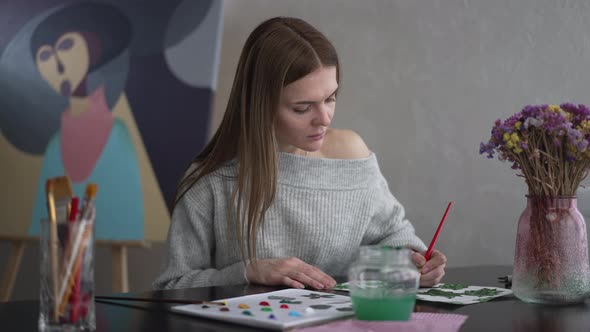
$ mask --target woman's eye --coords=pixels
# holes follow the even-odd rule
[[[326,102],[333,103],[331,102],[336,102],[336,98],[335,97],[331,97],[327,99]]]
[[[296,108],[293,109],[296,113],[301,114],[302,114],[310,110],[311,106],[312,105],[308,105],[307,107],[302,109]]]

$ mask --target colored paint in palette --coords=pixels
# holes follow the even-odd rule
[[[345,295],[334,294],[297,289],[287,289],[273,292],[249,295],[240,297],[225,299],[227,305],[222,308],[202,305],[184,305],[172,307],[173,311],[190,315],[214,319],[246,325],[277,330],[282,330],[299,326],[304,326],[354,315],[351,299]]]

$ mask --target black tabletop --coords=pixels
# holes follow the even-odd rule
[[[460,331],[517,331],[521,332],[538,331],[590,331],[590,301],[580,305],[564,306],[547,306],[524,303],[512,296],[506,296],[488,302],[464,306],[418,301],[415,311],[465,314],[469,316]],[[120,301],[97,301],[96,308],[97,331],[223,331],[255,331],[259,329],[177,314],[169,312],[169,304]],[[276,290],[281,288],[249,285],[199,288],[163,291],[153,291],[115,295],[158,299],[213,300]],[[38,301],[14,301],[0,304],[0,331],[37,331]],[[476,267],[449,268],[443,282],[460,283],[483,286],[503,286],[497,283],[497,277],[512,273],[510,266],[480,266]]]

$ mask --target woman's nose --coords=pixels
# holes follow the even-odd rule
[[[321,105],[321,106],[317,108],[317,111],[315,119],[314,124],[320,126],[327,126],[331,123],[332,115],[333,111],[331,107],[327,105]]]

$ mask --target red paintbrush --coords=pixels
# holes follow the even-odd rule
[[[427,261],[429,260],[440,232],[446,219],[449,211],[453,203],[454,202],[450,201],[442,218],[436,231],[424,256]]]

